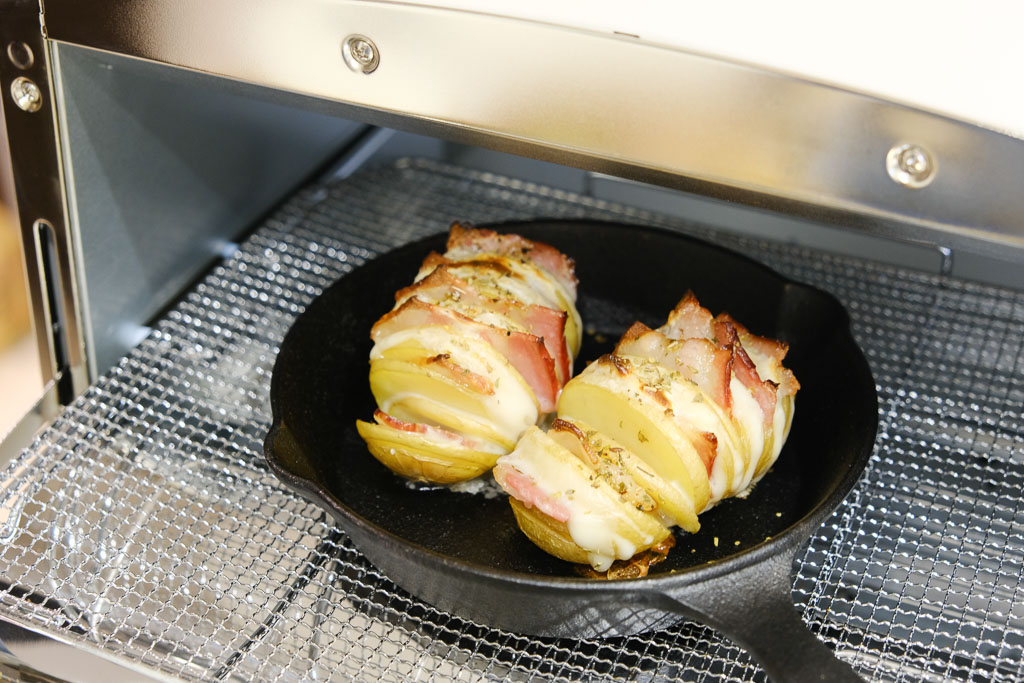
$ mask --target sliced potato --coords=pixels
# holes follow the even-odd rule
[[[582,342],[582,326],[575,305],[575,280],[572,261],[550,246],[491,231],[478,232],[455,223],[449,239],[449,253],[427,255],[416,277],[417,285],[398,291],[394,310],[384,315],[372,328],[369,376],[371,391],[385,420],[358,423],[358,429],[374,456],[399,473],[418,479],[453,482],[482,472],[480,462],[494,457],[481,458],[473,446],[481,439],[503,453],[512,449],[525,429],[538,423],[542,409],[552,411],[561,387],[571,374],[572,361]],[[420,292],[428,298],[408,300]]]
[[[640,457],[661,477],[692,502],[693,507],[698,513],[704,509],[711,498],[711,492],[707,468],[685,435],[661,406],[641,393],[618,393],[588,381],[588,372],[595,363],[565,386],[559,402],[559,416],[577,419],[590,424]]]
[[[444,484],[456,483],[477,477],[492,468],[500,454],[472,449],[445,439],[433,438],[429,435],[406,431],[385,425],[357,420],[357,431],[366,442],[370,452],[377,460],[399,475],[415,480]]]
[[[745,458],[746,465],[733,489],[733,495],[738,494],[749,488],[764,451],[765,435],[763,412],[750,390],[735,376],[731,379],[730,388],[732,399],[731,414],[741,436],[742,447],[746,453]]]
[[[748,356],[753,363],[760,378],[775,383],[777,400],[769,429],[762,428],[763,447],[757,460],[753,465],[752,482],[758,481],[771,467],[779,456],[783,445],[787,438],[792,421],[795,394],[799,389],[799,383],[790,370],[786,369],[782,362],[788,350],[788,346],[782,342],[754,335],[741,324],[732,320],[733,327],[737,330],[739,339]]]
[[[397,373],[371,372],[371,388],[376,396],[378,391],[388,396],[386,400],[377,399],[381,409],[404,421],[436,424],[465,435],[499,443],[507,451],[514,447],[518,436],[528,423],[518,428],[500,428],[491,421],[477,412],[466,412],[453,407],[450,403],[440,402],[428,391],[435,385],[418,383],[420,379]],[[428,393],[397,392],[393,388],[420,386],[427,389]]]
[[[590,553],[573,541],[567,524],[554,519],[533,507],[529,507],[510,495],[509,501],[518,525],[525,535],[536,545],[546,552],[565,561],[581,564],[590,564]]]
[[[401,360],[413,362],[421,361],[431,356],[436,355],[436,351],[428,348],[418,339],[411,337],[397,341],[385,339],[383,344],[376,344],[371,351],[371,358],[386,358],[392,360]]]
[[[788,436],[792,421],[795,404],[794,396],[790,395],[781,398],[776,406],[774,424],[771,437],[766,440],[765,449],[755,471],[754,480],[758,480],[765,475],[777,459]]]
[[[783,409],[784,419],[783,429],[781,431],[781,438],[784,443],[787,440],[790,432],[795,414],[795,395],[791,395],[783,398],[781,404]],[[779,450],[782,449],[780,444]]]
[[[653,512],[667,525],[677,525],[694,533],[699,527],[697,516],[690,500],[652,471],[648,465],[628,449],[583,421],[570,418],[556,420],[548,435],[586,464],[588,464],[623,497],[639,509],[646,509],[646,501],[631,490],[631,486],[640,488],[653,504]]]
[[[539,416],[539,406],[536,396],[517,371],[499,354],[479,340],[463,341],[448,354],[440,354],[437,363],[433,356],[436,346],[423,341],[443,342],[447,333],[434,331],[418,340],[402,332],[393,335],[373,349],[369,376],[371,390],[381,410],[406,420],[438,424],[463,433],[502,443],[506,449],[511,449],[524,429],[536,423]]]
[[[726,416],[696,384],[688,380],[672,380],[666,370],[662,392],[668,402],[672,418],[684,433],[700,432],[713,434],[715,438],[714,448],[715,454],[711,471],[708,476],[712,494],[710,499],[714,504],[730,493],[736,464],[735,456],[734,437],[735,428],[730,417]]]
[[[435,374],[446,375],[457,384],[470,388],[477,387],[481,392],[498,394],[498,400],[528,397],[537,406],[537,399],[529,385],[508,359],[485,340],[465,335],[445,326],[426,326],[413,329],[405,329],[378,340],[371,350],[371,363],[380,360],[391,360],[422,364]]]

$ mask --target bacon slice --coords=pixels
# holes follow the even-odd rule
[[[680,373],[684,378],[693,382],[716,403],[728,411],[731,406],[730,380],[733,366],[733,354],[727,349],[718,348],[707,339],[699,338],[673,340],[658,330],[654,330],[637,321],[626,331],[613,352],[617,355],[631,355],[649,358],[672,370]]]
[[[753,335],[725,313],[714,318],[709,310],[700,305],[692,290],[687,292],[670,315],[667,323],[658,330],[676,340],[704,339],[709,341],[718,349],[729,353],[731,357],[731,371],[742,384],[750,390],[763,412],[766,430],[773,424],[775,406],[778,396],[779,385],[770,380],[762,380],[753,361],[748,354],[740,337],[741,328],[745,338],[765,353],[766,357],[782,359],[788,349],[784,343]],[[782,374],[786,378],[787,389],[794,393],[799,386],[791,372],[786,369]]]
[[[667,324],[658,329],[671,339],[683,339],[700,338],[712,340],[713,336],[712,324],[714,318],[709,310],[700,305],[692,290],[688,290],[676,307],[669,315]]]
[[[694,430],[690,430],[687,435],[691,443],[694,447],[705,466],[709,477],[711,476],[717,456],[718,446],[717,436],[713,433],[709,432],[699,432]]]
[[[745,348],[751,354],[758,354],[767,358],[771,358],[781,363],[787,355],[789,348],[787,343],[769,338],[756,335],[752,333],[742,324],[727,313],[720,313],[714,320],[732,324]]]
[[[479,440],[433,425],[403,421],[377,408],[374,412],[374,420],[379,424],[402,431],[424,435],[440,441],[448,440],[474,450],[490,450],[486,444]]]
[[[774,417],[778,385],[770,380],[761,380],[755,365],[743,347],[736,329],[732,323],[723,319],[716,319],[713,324],[714,334],[722,348],[731,348],[733,355],[733,371],[738,380],[751,391],[755,399],[761,408],[764,415],[765,433],[769,433],[774,422]]]
[[[794,396],[800,388],[800,385],[791,369],[783,367],[780,370],[781,377],[778,388],[777,395],[780,400],[785,397]]]
[[[441,265],[414,285],[399,290],[396,295],[396,303],[400,304],[412,297],[443,306],[463,309],[479,308],[507,318],[530,333],[542,339],[545,347],[554,360],[558,377],[559,386],[563,386],[572,376],[572,359],[565,341],[566,312],[535,304],[529,304],[503,297],[486,296],[472,283],[455,275],[449,266]]]
[[[575,262],[552,246],[543,243],[530,241],[519,235],[511,234],[503,235],[488,229],[478,229],[467,223],[454,222],[450,229],[446,256],[454,260],[466,260],[480,254],[492,254],[529,260],[555,278],[572,296],[575,302],[578,281],[575,275]]]
[[[778,368],[780,376],[778,395],[779,399],[796,394],[800,387],[799,383],[791,370],[781,365],[789,351],[788,343],[751,333],[747,328],[726,313],[717,315],[716,320],[721,320],[732,324],[736,331],[743,347],[754,360],[772,363]]]
[[[426,358],[422,363],[434,366],[448,377],[454,383],[477,393],[490,396],[495,395],[495,384],[489,377],[472,372],[452,361],[450,353],[443,353]]]
[[[520,374],[534,392],[543,412],[554,411],[561,386],[558,381],[554,362],[542,339],[529,333],[500,329],[477,321],[441,306],[413,297],[407,299],[397,308],[386,314],[376,322],[371,330],[371,337],[375,342],[401,330],[432,325],[451,327],[464,330],[465,334],[476,336],[486,341],[507,359]],[[438,359],[442,366],[444,359]]]
[[[514,468],[499,462],[492,471],[496,480],[505,491],[528,507],[534,507],[556,520],[564,523],[570,520],[570,511],[568,507],[554,500],[537,486],[533,479]]]

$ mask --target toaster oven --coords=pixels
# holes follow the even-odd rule
[[[875,377],[880,426],[869,465],[849,496],[799,553],[793,568],[792,602],[816,637],[864,678],[888,680],[986,680],[1024,677],[1024,407],[1024,143],[1018,135],[747,63],[706,56],[626,31],[425,5],[337,0],[182,2],[2,0],[0,73],[45,396],[3,443],[0,485],[0,670],[31,680],[191,679],[232,680],[753,680],[765,674],[742,648],[691,620],[623,638],[551,639],[497,630],[419,602],[367,561],[325,512],[281,485],[264,464],[261,445],[270,422],[268,388],[277,350],[292,321],[324,288],[368,260],[461,219],[479,224],[533,218],[583,218],[656,226],[728,247],[839,298]]]

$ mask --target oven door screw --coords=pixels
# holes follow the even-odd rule
[[[342,55],[347,66],[352,70],[358,73],[370,74],[379,66],[379,52],[377,47],[368,37],[357,34],[352,34],[345,38],[342,45]]]
[[[886,168],[891,179],[897,183],[913,189],[923,188],[933,180],[938,166],[929,152],[921,146],[913,144],[897,144],[890,149],[886,157]]]
[[[42,107],[43,102],[43,98],[41,90],[35,82],[25,77],[18,77],[12,81],[10,91],[12,97],[19,108],[30,113],[39,111]]]

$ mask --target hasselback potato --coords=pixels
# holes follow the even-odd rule
[[[593,362],[563,388],[557,407],[558,418],[548,435],[533,427],[513,451],[497,460],[495,478],[509,494],[519,526],[537,545],[557,557],[605,571],[617,560],[628,560],[663,543],[673,525],[691,533],[699,530],[698,515],[728,496],[744,496],[778,458],[792,421],[798,381],[782,363],[788,349],[784,343],[755,335],[725,313],[715,317],[688,292],[657,331],[637,322],[623,336],[613,352]]]
[[[523,432],[555,409],[561,389],[572,375],[572,363],[581,341],[581,321],[575,306],[577,285],[573,261],[552,247],[520,237],[456,223],[451,226],[445,254],[430,253],[411,285],[397,292],[395,307],[376,322],[371,331],[369,384],[377,405],[373,422],[357,420],[357,428],[373,456],[396,473],[415,480],[446,484],[467,480],[490,470],[499,456],[512,450]]]

